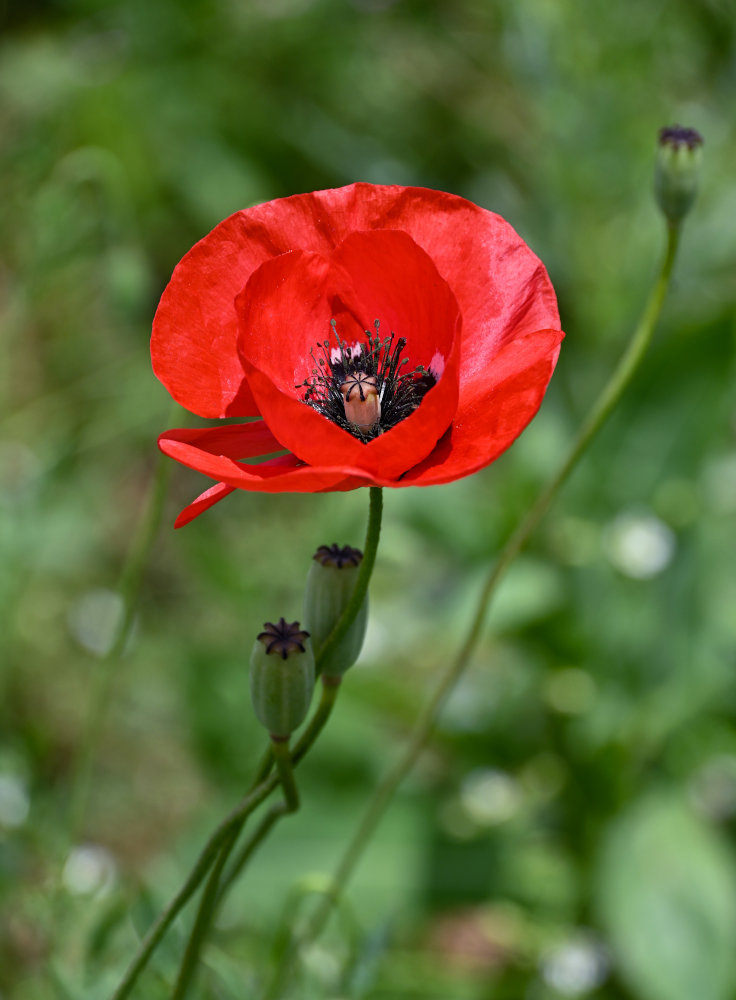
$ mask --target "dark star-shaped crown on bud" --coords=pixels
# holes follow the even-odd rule
[[[257,640],[264,644],[267,654],[275,653],[281,655],[282,659],[286,660],[290,654],[298,651],[302,653],[306,652],[304,645],[305,640],[310,637],[310,633],[301,629],[298,621],[287,623],[282,616],[277,624],[266,622],[264,626],[264,631],[257,636]]]
[[[339,547],[336,542],[331,545],[320,545],[312,558],[324,566],[330,566],[338,569],[342,569],[346,567],[357,567],[363,558],[363,554],[359,549],[348,546]]]
[[[667,145],[677,149],[685,145],[692,151],[703,144],[703,138],[696,129],[675,124],[675,125],[664,127],[659,130],[659,142],[661,146]]]

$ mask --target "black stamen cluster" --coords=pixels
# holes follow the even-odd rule
[[[379,319],[374,322],[375,333],[365,329],[365,340],[360,344],[361,350],[356,352],[339,338],[334,318],[330,323],[339,352],[339,359],[331,360],[331,341],[327,339],[317,345],[317,356],[313,347],[310,352],[315,367],[308,378],[295,388],[305,388],[303,401],[362,441],[367,442],[394,426],[413,412],[419,405],[426,394],[436,383],[436,377],[421,365],[407,372],[408,359],[400,357],[408,341],[402,337],[397,338],[393,330],[389,337],[381,338]],[[380,422],[368,431],[362,431],[346,419],[341,386],[358,372],[376,378],[376,386],[381,406]]]

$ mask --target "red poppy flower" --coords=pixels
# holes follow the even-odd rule
[[[160,302],[153,324],[152,353],[154,372],[180,404],[205,418],[261,418],[199,430],[170,430],[158,442],[165,454],[219,481],[179,514],[179,527],[234,490],[318,492],[369,486],[431,485],[455,480],[488,465],[510,445],[536,413],[555,365],[562,337],[555,295],[543,265],[505,220],[459,197],[432,190],[360,184],[280,199],[231,215],[191,249],[176,268]],[[243,460],[275,455],[255,464]]]

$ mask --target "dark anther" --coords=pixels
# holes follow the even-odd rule
[[[436,383],[437,377],[421,365],[409,370],[409,360],[401,356],[407,345],[406,339],[392,334],[381,338],[379,320],[374,321],[374,332],[364,330],[365,340],[351,346],[340,339],[334,318],[330,323],[337,346],[331,348],[329,339],[321,342],[310,352],[314,366],[310,377],[295,387],[304,390],[303,401],[366,444],[410,415],[420,404],[425,395]]]
[[[298,651],[305,652],[304,642],[311,634],[301,629],[298,621],[287,623],[282,616],[277,624],[266,622],[264,626],[264,631],[257,636],[257,640],[262,642],[266,648],[266,654],[276,653],[286,660],[291,653]]]
[[[336,542],[331,545],[320,545],[312,558],[317,561],[322,565],[334,567],[340,569],[347,567],[357,567],[363,558],[363,554],[359,549],[347,546],[339,547]]]

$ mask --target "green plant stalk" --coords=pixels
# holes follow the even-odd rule
[[[122,1000],[129,995],[137,980],[169,928],[220,856],[225,864],[248,814],[279,784],[279,775],[271,775],[246,797],[228,818],[219,825],[207,841],[184,884],[160,914],[145,936],[111,1000]],[[326,648],[339,628],[342,635],[349,628],[365,597],[375,560],[380,534],[382,511],[382,489],[371,487],[369,513],[364,554],[354,593],[352,598],[325,644]],[[322,701],[308,727],[294,749],[292,760],[295,767],[307,752],[329,717],[339,688],[333,684],[323,684]],[[259,841],[251,846],[247,843],[232,877],[225,880],[228,887],[272,825],[273,821],[262,832]],[[269,748],[259,766],[258,775],[265,777],[269,772],[273,758]],[[266,793],[252,805],[247,804],[262,789]],[[346,616],[349,610],[353,617]],[[234,828],[238,834],[232,836]]]
[[[241,801],[211,834],[199,855],[185,882],[162,912],[146,934],[120,983],[112,995],[111,1000],[122,1000],[129,995],[142,971],[173,921],[197,889],[216,859],[224,842],[231,836],[233,829],[239,829],[245,819],[279,784],[278,775],[274,773],[244,797]]]
[[[373,570],[380,537],[383,501],[383,487],[370,487],[369,515],[363,554],[354,590],[350,599],[332,630],[320,649],[316,651],[316,668],[318,673],[326,656],[344,637],[362,606]]]
[[[280,779],[278,773],[273,773],[251,790],[212,833],[198,857],[185,882],[158,917],[145,936],[111,1000],[124,1000],[130,993],[154,952],[173,922],[196,891],[234,831],[240,832],[246,819],[278,785]],[[292,765],[296,767],[306,754],[327,722],[336,698],[337,686],[324,685],[322,700],[309,725],[295,746],[292,756]],[[269,746],[268,759],[273,760]],[[259,840],[253,846],[250,853],[256,847]],[[264,769],[262,762],[259,774]]]
[[[374,831],[386,810],[395,792],[416,761],[427,741],[448,695],[464,672],[482,634],[490,602],[502,577],[534,531],[585,450],[611,414],[638,367],[652,339],[670,281],[679,242],[679,228],[671,225],[667,228],[667,244],[661,268],[639,322],[613,374],[590,410],[559,468],[510,537],[485,581],[469,630],[455,658],[441,675],[434,693],[416,720],[406,747],[376,789],[354,834],[337,866],[328,891],[307,926],[300,943],[314,939],[323,928],[333,905],[340,897]],[[264,996],[270,1000],[277,996],[297,949],[293,946]]]
[[[234,826],[227,838],[210,873],[190,936],[188,940],[171,1000],[184,1000],[194,980],[199,962],[200,953],[213,919],[217,906],[220,879],[232,846],[240,831],[240,826]],[[280,816],[298,811],[299,805],[299,795],[294,776],[293,765],[288,741],[271,737],[271,747],[279,780],[284,794],[283,801],[274,805],[259,826],[249,844],[252,853]]]
[[[383,503],[382,488],[371,486],[369,496],[369,512],[363,557],[353,593],[342,614],[316,656],[317,669],[332,645],[340,640],[352,623],[363,603],[375,563],[380,536]],[[218,888],[216,897],[212,897],[210,891],[220,879],[228,859],[238,840],[240,829],[234,831],[223,845],[216,863],[216,871],[208,881],[195,925],[201,924],[198,915],[202,914],[202,923],[210,923],[225,895],[250,859],[255,849],[283,812],[279,810],[264,830],[259,827],[254,835],[258,839],[256,844],[246,841]],[[298,743],[293,755],[294,763],[298,761],[326,722],[333,707],[338,687],[332,679],[323,685],[320,705],[312,720],[303,740]],[[275,757],[275,745],[272,741],[270,749],[271,756],[263,759],[260,775],[265,775]]]
[[[320,675],[320,666],[326,654],[336,643],[340,641],[352,624],[361,607],[367,591],[374,566],[380,537],[383,501],[382,487],[370,487],[369,514],[364,547],[364,555],[356,581],[354,592],[333,629],[319,650],[315,651],[316,674]],[[260,778],[265,778],[274,762],[270,744],[266,751],[259,772]]]
[[[234,848],[240,833],[240,828],[234,828],[222,844],[207,882],[186,948],[171,1000],[184,1000],[195,974],[201,949],[218,907],[227,888],[238,875],[280,816],[295,811],[298,806],[298,795],[294,784],[290,754],[279,741],[271,740],[271,751],[285,795],[285,808],[274,807],[256,831],[253,838],[246,842],[221,887],[220,882],[229,856]],[[354,590],[342,614],[316,656],[317,669],[327,653],[345,634],[363,604],[375,562],[380,536],[382,513],[382,487],[370,487],[369,513],[364,552]],[[328,683],[323,685],[323,698],[315,718],[319,718],[329,691],[336,692],[337,686]],[[261,773],[267,764],[264,758]],[[330,702],[327,715],[333,706]]]
[[[323,679],[322,694],[320,703],[303,737],[297,744],[292,754],[292,761],[294,765],[298,764],[327,721],[333,709],[339,688],[340,678]],[[217,903],[218,907],[248,862],[255,849],[273,824],[283,814],[282,810],[271,820],[266,831],[261,831],[260,826],[242,846],[221,881]]]

